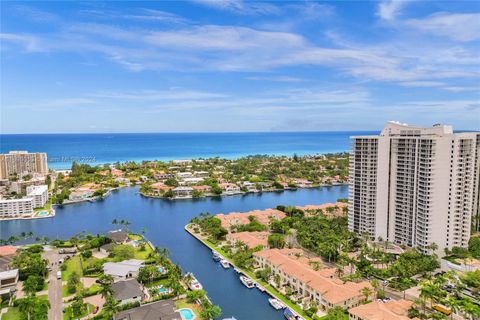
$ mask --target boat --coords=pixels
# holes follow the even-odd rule
[[[255,285],[252,279],[251,279],[247,277],[242,275],[242,276],[239,277],[241,281],[246,287],[250,289],[254,287]]]
[[[213,254],[212,258],[213,260],[218,262],[219,261],[222,259],[221,257],[217,252],[213,251]]]
[[[255,283],[255,285],[259,291],[263,292],[267,291],[266,290],[264,287],[257,283]]]
[[[241,273],[241,271],[235,267],[234,270],[236,273]]]
[[[224,318],[223,320],[238,320],[236,318],[232,317],[228,318]]]
[[[286,308],[283,313],[286,319],[291,320],[297,320],[296,314],[290,309],[288,308]]]
[[[268,300],[271,306],[277,310],[283,309],[283,304],[278,300],[274,298],[272,298],[268,299]]]
[[[220,265],[221,264],[223,268],[227,269],[230,268],[230,264],[227,260],[223,259],[220,261]]]
[[[192,290],[199,290],[203,289],[203,287],[200,282],[196,279],[192,273],[189,273],[189,275],[191,275],[192,280],[188,283],[188,287]]]

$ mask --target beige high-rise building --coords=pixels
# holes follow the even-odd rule
[[[6,179],[10,176],[15,174],[19,175],[24,174],[30,174],[34,173],[43,174],[48,174],[47,153],[29,153],[26,151],[11,151],[7,154],[0,154],[0,179]]]
[[[454,133],[451,126],[435,125],[430,128],[422,128],[394,122],[388,122],[379,136],[352,136],[353,142],[350,163],[349,194],[349,229],[354,232],[369,235],[370,239],[382,238],[399,245],[413,246],[426,253],[430,252],[429,246],[434,242],[438,247],[437,253],[442,255],[444,248],[451,248],[455,246],[466,247],[471,234],[472,217],[476,218],[479,213],[480,156],[480,133],[471,132],[461,133]]]

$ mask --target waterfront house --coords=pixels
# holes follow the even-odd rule
[[[131,279],[129,280],[116,282],[111,285],[111,288],[113,292],[113,298],[122,304],[120,305],[124,304],[142,301],[143,297],[143,292],[141,286],[136,279]]]
[[[142,305],[141,306],[123,311],[113,316],[113,320],[181,320],[183,319],[180,313],[177,309],[173,300],[169,299],[170,300],[162,300]]]
[[[245,232],[231,233],[227,234],[226,239],[235,245],[239,241],[250,249],[260,246],[267,248],[268,246],[268,237],[270,233],[266,231],[259,232]]]
[[[349,309],[349,319],[352,320],[409,320],[408,311],[413,304],[413,301],[401,300],[393,300],[386,302],[378,301],[374,301],[367,304],[363,304],[353,308]]]
[[[105,275],[109,275],[113,277],[115,281],[125,280],[137,277],[140,269],[144,266],[144,260],[129,259],[131,260],[127,260],[119,262],[108,262],[103,265],[104,273]]]
[[[192,177],[190,178],[185,178],[180,181],[180,184],[191,185],[193,185],[204,181],[204,179],[199,177]]]
[[[116,244],[122,244],[127,242],[128,238],[128,233],[122,230],[115,230],[107,233],[106,237]]]
[[[310,181],[305,179],[294,179],[293,181],[297,186],[303,188],[310,187],[314,184]]]
[[[174,197],[179,198],[187,198],[192,196],[192,191],[194,190],[190,187],[177,187],[172,190],[174,194]]]
[[[197,190],[202,192],[206,194],[211,192],[211,187],[207,185],[202,185],[198,186],[192,186],[193,191],[194,190]]]
[[[226,215],[224,214],[218,214],[215,216],[221,220],[221,225],[228,230],[234,225],[242,225],[250,223],[249,216],[253,216],[260,224],[267,225],[270,223],[271,219],[281,220],[286,217],[285,213],[276,209],[266,209],[264,210],[255,210],[247,212],[239,213],[234,212]]]
[[[219,186],[225,194],[231,194],[238,193],[240,192],[240,188],[238,185],[231,183],[220,183]]]
[[[275,278],[277,274],[280,278],[280,284],[270,283],[283,293],[286,287],[290,287],[297,300],[305,302],[310,302],[314,301],[321,309],[326,310],[336,307],[340,307],[346,309],[359,305],[363,298],[362,289],[366,287],[372,288],[368,281],[356,282],[343,282],[341,279],[335,278],[335,268],[320,268],[317,270],[313,267],[321,265],[321,260],[317,259],[313,260],[304,257],[301,249],[270,249],[257,252],[253,254],[255,261],[260,269],[270,267]]]
[[[164,184],[165,183],[159,182],[151,185],[151,187],[154,193],[155,193],[158,195],[160,195],[168,191],[173,189],[174,187],[169,186]]]

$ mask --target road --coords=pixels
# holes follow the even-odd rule
[[[51,267],[48,277],[49,284],[48,289],[48,295],[51,307],[49,310],[48,319],[51,320],[62,320],[63,318],[62,284],[62,280],[57,278],[57,271],[60,270],[58,261],[62,258],[61,257],[56,248],[51,250],[47,250],[43,253],[44,258],[48,260]]]

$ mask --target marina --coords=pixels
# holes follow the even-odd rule
[[[25,232],[32,232],[37,236],[46,236],[52,239],[68,238],[83,231],[94,234],[105,232],[112,229],[112,219],[125,219],[131,223],[130,228],[133,232],[141,233],[141,226],[146,226],[145,235],[154,245],[166,248],[170,251],[172,261],[179,264],[184,272],[192,272],[213,302],[221,307],[225,318],[234,317],[238,320],[276,320],[284,319],[282,311],[276,310],[269,305],[267,292],[263,293],[259,290],[252,290],[245,287],[239,279],[239,273],[232,267],[226,270],[218,267],[219,263],[212,259],[213,251],[185,232],[184,227],[192,218],[203,212],[217,213],[272,208],[279,204],[302,205],[331,202],[346,196],[348,188],[343,186],[322,187],[293,191],[277,192],[195,200],[186,200],[179,202],[157,199],[148,199],[140,196],[135,187],[116,190],[108,197],[102,200],[56,207],[56,216],[49,219],[3,221],[0,225],[0,234],[5,238]]]

